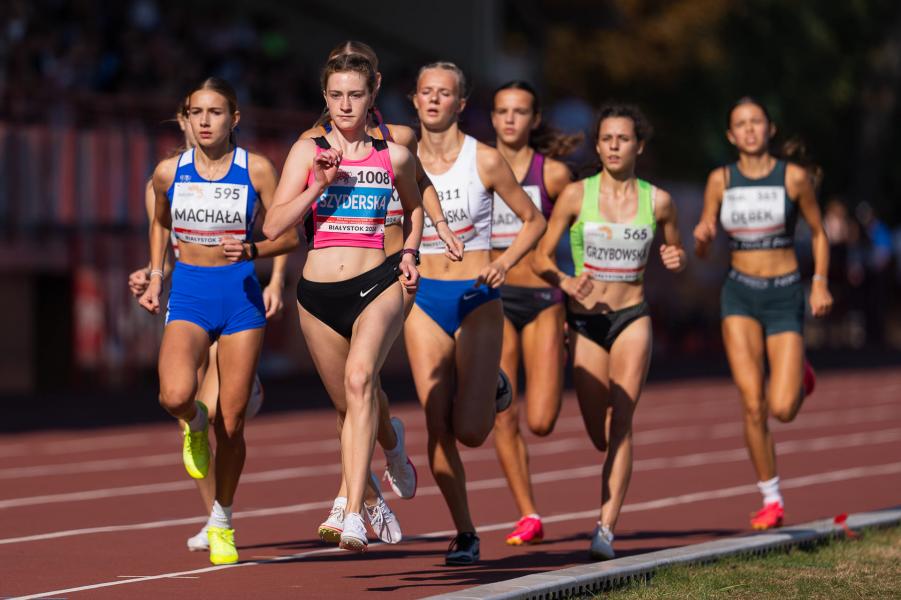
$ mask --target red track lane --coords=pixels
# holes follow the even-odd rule
[[[337,443],[332,435],[335,417],[331,411],[262,415],[248,425],[248,459],[235,507],[238,547],[243,560],[264,562],[213,570],[205,553],[188,553],[183,544],[204,522],[197,493],[181,467],[178,433],[173,424],[86,431],[11,435],[0,439],[0,598],[55,592],[54,597],[155,598],[194,593],[217,598],[326,598],[364,592],[391,598],[416,598],[587,562],[588,536],[598,515],[601,458],[586,437],[574,398],[569,392],[555,432],[545,439],[528,436],[535,493],[545,524],[547,540],[539,546],[512,548],[502,542],[517,516],[491,446],[464,451],[471,508],[482,539],[482,562],[469,568],[445,568],[442,558],[453,526],[427,466],[422,412],[409,403],[394,410],[406,422],[408,450],[420,470],[420,491],[412,502],[385,495],[403,525],[405,541],[395,546],[372,544],[367,555],[357,556],[321,545],[315,534],[337,487]],[[709,380],[648,385],[636,416],[635,471],[617,533],[616,550],[622,556],[747,532],[747,514],[761,502],[743,443],[737,394],[728,380]],[[788,523],[898,505],[901,486],[901,369],[823,375],[795,424],[774,424]]]

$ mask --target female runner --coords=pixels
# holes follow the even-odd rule
[[[457,121],[466,104],[464,75],[454,63],[438,62],[420,68],[413,100],[421,125],[420,160],[439,194],[444,215],[451,230],[467,244],[462,262],[452,263],[444,256],[433,222],[428,221],[422,236],[422,280],[404,334],[417,392],[426,413],[430,467],[453,517],[457,533],[446,556],[446,565],[471,564],[479,559],[479,541],[469,513],[464,472],[456,442],[472,447],[480,446],[492,429],[496,412],[508,406],[512,396],[505,376],[498,382],[503,330],[503,316],[498,289],[504,282],[506,274],[535,244],[545,229],[545,220],[518,183],[500,153],[460,131]],[[507,250],[493,261],[489,255],[493,190],[499,194],[524,225]]]
[[[704,210],[694,232],[696,255],[705,257],[715,236],[718,220],[730,238],[731,268],[721,292],[722,334],[732,375],[743,401],[745,439],[763,498],[763,507],[750,516],[753,529],[777,528],[783,522],[784,508],[777,474],[774,441],[767,422],[769,413],[784,423],[793,421],[805,397],[814,390],[814,373],[804,356],[803,336],[804,296],[794,248],[794,230],[799,212],[811,229],[815,267],[809,301],[813,317],[826,316],[833,302],[827,286],[829,246],[822,224],[812,179],[805,167],[771,156],[768,146],[776,130],[763,104],[747,96],[736,102],[728,113],[727,138],[739,152],[738,162],[711,171],[706,185]],[[770,366],[769,385],[765,386],[765,356]]]
[[[201,365],[197,373],[198,388],[197,400],[205,405],[211,423],[215,418],[219,388],[218,369],[216,357],[218,342],[210,344],[208,359]],[[281,313],[283,306],[282,297],[287,259],[286,254],[274,257],[270,281],[263,290],[263,299],[267,320]],[[210,472],[206,477],[194,480],[204,506],[205,514],[210,514],[215,498],[215,480],[214,473]],[[181,104],[176,114],[176,121],[184,136],[184,146],[173,155],[179,155],[186,150],[195,146],[193,135],[186,116],[187,98]],[[139,269],[131,273],[128,280],[130,290],[136,298],[140,298],[146,290],[150,281],[150,264],[146,268]],[[258,374],[254,379],[252,391],[245,414],[245,419],[250,419],[258,413],[262,405],[264,393]],[[209,543],[207,531],[210,523],[206,523],[197,534],[188,538],[186,546],[192,551],[205,551],[209,549]],[[145,192],[145,206],[151,227],[154,219],[155,196],[151,179],[147,184]],[[167,253],[163,268],[165,280],[170,274],[170,264]],[[177,239],[172,235],[172,246],[175,260],[178,259]]]
[[[643,275],[658,225],[663,229],[664,243],[659,247],[663,266],[672,271],[682,271],[686,262],[677,227],[675,204],[668,193],[635,176],[637,157],[642,153],[651,131],[645,118],[636,107],[614,104],[601,108],[597,129],[597,151],[603,168],[597,175],[569,184],[559,198],[535,258],[535,271],[569,295],[567,321],[570,329],[576,391],[586,429],[597,450],[606,453],[602,474],[600,517],[591,539],[590,554],[595,559],[613,558],[613,533],[631,476],[632,462],[632,421],[647,374],[651,357],[652,331],[648,308],[644,300]],[[559,269],[554,260],[557,244],[568,227],[576,276],[570,277]]]
[[[377,440],[386,455],[386,466],[384,477],[399,497],[409,499],[415,496],[417,485],[417,474],[412,462],[406,455],[404,440],[404,426],[401,420],[391,416],[387,397],[379,382],[378,386],[379,404],[379,424]],[[367,132],[375,139],[381,139],[405,146],[415,158],[417,147],[415,133],[409,127],[384,123],[374,105],[370,107],[367,123]],[[390,262],[398,263],[403,245],[403,209],[398,195],[394,191],[389,202],[385,226],[384,248]],[[347,491],[343,475],[338,492],[327,518],[319,527],[318,534],[323,541],[337,543],[343,528],[343,517]],[[378,72],[379,61],[375,51],[365,43],[357,41],[346,41],[334,48],[329,55],[329,60],[345,55],[358,55],[370,61],[376,71],[375,97],[380,87],[382,74]],[[440,221],[441,209],[437,194],[417,158],[417,179],[425,211]],[[445,222],[439,228],[439,235],[446,244],[446,256],[453,261],[462,259],[463,244],[450,230]],[[326,136],[334,126],[327,107],[317,125],[301,134],[302,139]],[[379,488],[374,485],[367,487],[366,504],[368,512],[378,504]],[[415,295],[404,288],[404,315],[409,314]],[[339,435],[344,415],[338,414]]]
[[[497,413],[494,430],[496,450],[521,517],[515,528],[506,538],[506,544],[517,545],[540,542],[545,534],[534,501],[528,467],[528,452],[519,427],[519,412],[516,404],[517,376],[521,356],[526,376],[526,419],[530,430],[537,435],[546,437],[553,429],[561,407],[564,355],[563,328],[565,314],[562,291],[550,286],[532,271],[531,253],[506,273],[505,283],[500,289],[505,319],[501,367],[510,377],[513,402],[511,409]],[[568,154],[582,139],[582,135],[568,136],[554,131],[542,122],[537,93],[528,82],[512,81],[495,90],[492,121],[496,134],[496,147],[510,166],[524,190],[545,218],[549,218],[556,197],[573,180],[568,167],[554,158]],[[522,224],[500,197],[494,197],[491,237],[491,258],[497,260],[521,229]]]
[[[296,142],[288,156],[272,210],[267,215],[263,232],[272,240],[301,221],[312,206],[311,246],[297,290],[301,327],[318,372],[338,412],[344,415],[341,434],[341,453],[348,493],[339,545],[345,549],[365,552],[368,542],[361,513],[378,423],[378,373],[403,323],[403,286],[413,292],[419,283],[416,262],[422,227],[422,207],[415,176],[415,160],[403,146],[370,137],[365,127],[376,86],[376,71],[370,62],[360,55],[342,55],[327,62],[322,75],[322,90],[335,127],[325,136]],[[404,245],[399,263],[387,262],[384,247],[384,224],[392,188],[397,189],[404,210]],[[378,536],[384,538],[379,522],[369,519]]]
[[[171,231],[179,241],[179,259],[173,271],[171,291],[159,361],[160,402],[169,413],[186,423],[183,456],[188,473],[198,479],[206,476],[210,461],[207,433],[208,417],[204,403],[196,402],[197,371],[207,357],[210,343],[218,339],[219,390],[218,413],[214,422],[218,455],[215,463],[216,495],[209,523],[210,560],[214,564],[231,564],[238,560],[231,520],[231,509],[246,452],[243,434],[244,414],[251,390],[265,327],[265,306],[251,260],[286,253],[298,246],[297,232],[287,232],[276,240],[256,244],[249,240],[257,199],[266,207],[270,204],[277,180],[273,166],[264,158],[233,145],[233,130],[240,118],[234,90],[223,80],[208,78],[190,93],[188,103],[188,118],[197,146],[158,164],[152,180],[156,201],[151,236],[151,280],[139,303],[152,313],[159,313],[164,259]]]

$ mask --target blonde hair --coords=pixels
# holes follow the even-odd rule
[[[417,87],[419,82],[425,71],[433,69],[440,69],[450,71],[454,73],[458,81],[458,98],[467,100],[469,92],[465,75],[463,72],[455,63],[447,61],[437,61],[423,66],[419,70],[417,77]]]

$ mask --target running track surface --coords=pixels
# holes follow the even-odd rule
[[[416,404],[398,404],[394,412],[406,422],[408,449],[420,473],[420,489],[415,499],[401,502],[388,491],[385,496],[402,523],[406,540],[397,546],[373,545],[362,557],[326,547],[316,538],[316,526],[326,515],[337,486],[338,459],[332,411],[262,414],[248,425],[248,459],[235,507],[238,547],[244,565],[212,568],[205,553],[188,553],[184,542],[204,521],[198,496],[180,464],[179,434],[174,423],[90,431],[33,433],[0,437],[0,597],[119,598],[201,597],[230,598],[327,598],[364,592],[375,598],[416,598],[587,562],[588,537],[598,515],[601,457],[586,438],[573,394],[568,392],[556,429],[548,438],[529,437],[534,487],[547,532],[544,544],[509,548],[502,541],[517,517],[491,445],[464,451],[471,508],[482,538],[482,560],[477,566],[449,568],[442,564],[452,524],[426,464],[424,419]],[[747,530],[747,515],[761,503],[743,442],[737,393],[729,381],[720,379],[649,385],[636,416],[635,470],[617,533],[616,549],[621,556],[740,534]],[[901,487],[901,369],[821,374],[816,390],[793,425],[774,424],[788,523],[898,505]],[[381,453],[373,465],[381,473]]]

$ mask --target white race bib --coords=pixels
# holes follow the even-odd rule
[[[474,238],[476,234],[475,229],[469,210],[468,191],[465,189],[454,188],[438,192],[443,213],[449,228],[464,243]],[[422,235],[421,250],[426,253],[438,253],[444,251],[444,244],[439,237],[431,220],[426,214]]]
[[[499,249],[508,248],[522,227],[522,222],[496,192],[494,194],[492,213],[491,248]],[[539,187],[535,185],[521,186],[540,212],[541,210],[541,196]]]
[[[640,280],[645,268],[655,231],[649,226],[611,223],[585,222],[583,230],[583,250],[584,268],[594,280],[628,282]]]
[[[785,232],[785,191],[783,186],[750,186],[725,189],[720,219],[723,228],[732,238],[742,241],[755,241]]]
[[[403,222],[403,207],[396,190],[396,188],[392,193],[390,201],[389,200],[385,224],[386,226],[397,225],[401,225]]]
[[[218,245],[222,237],[232,237],[242,241],[246,239],[248,186],[244,184],[201,182],[177,182],[174,186],[173,197],[171,209],[173,233],[181,241],[206,245]]]

